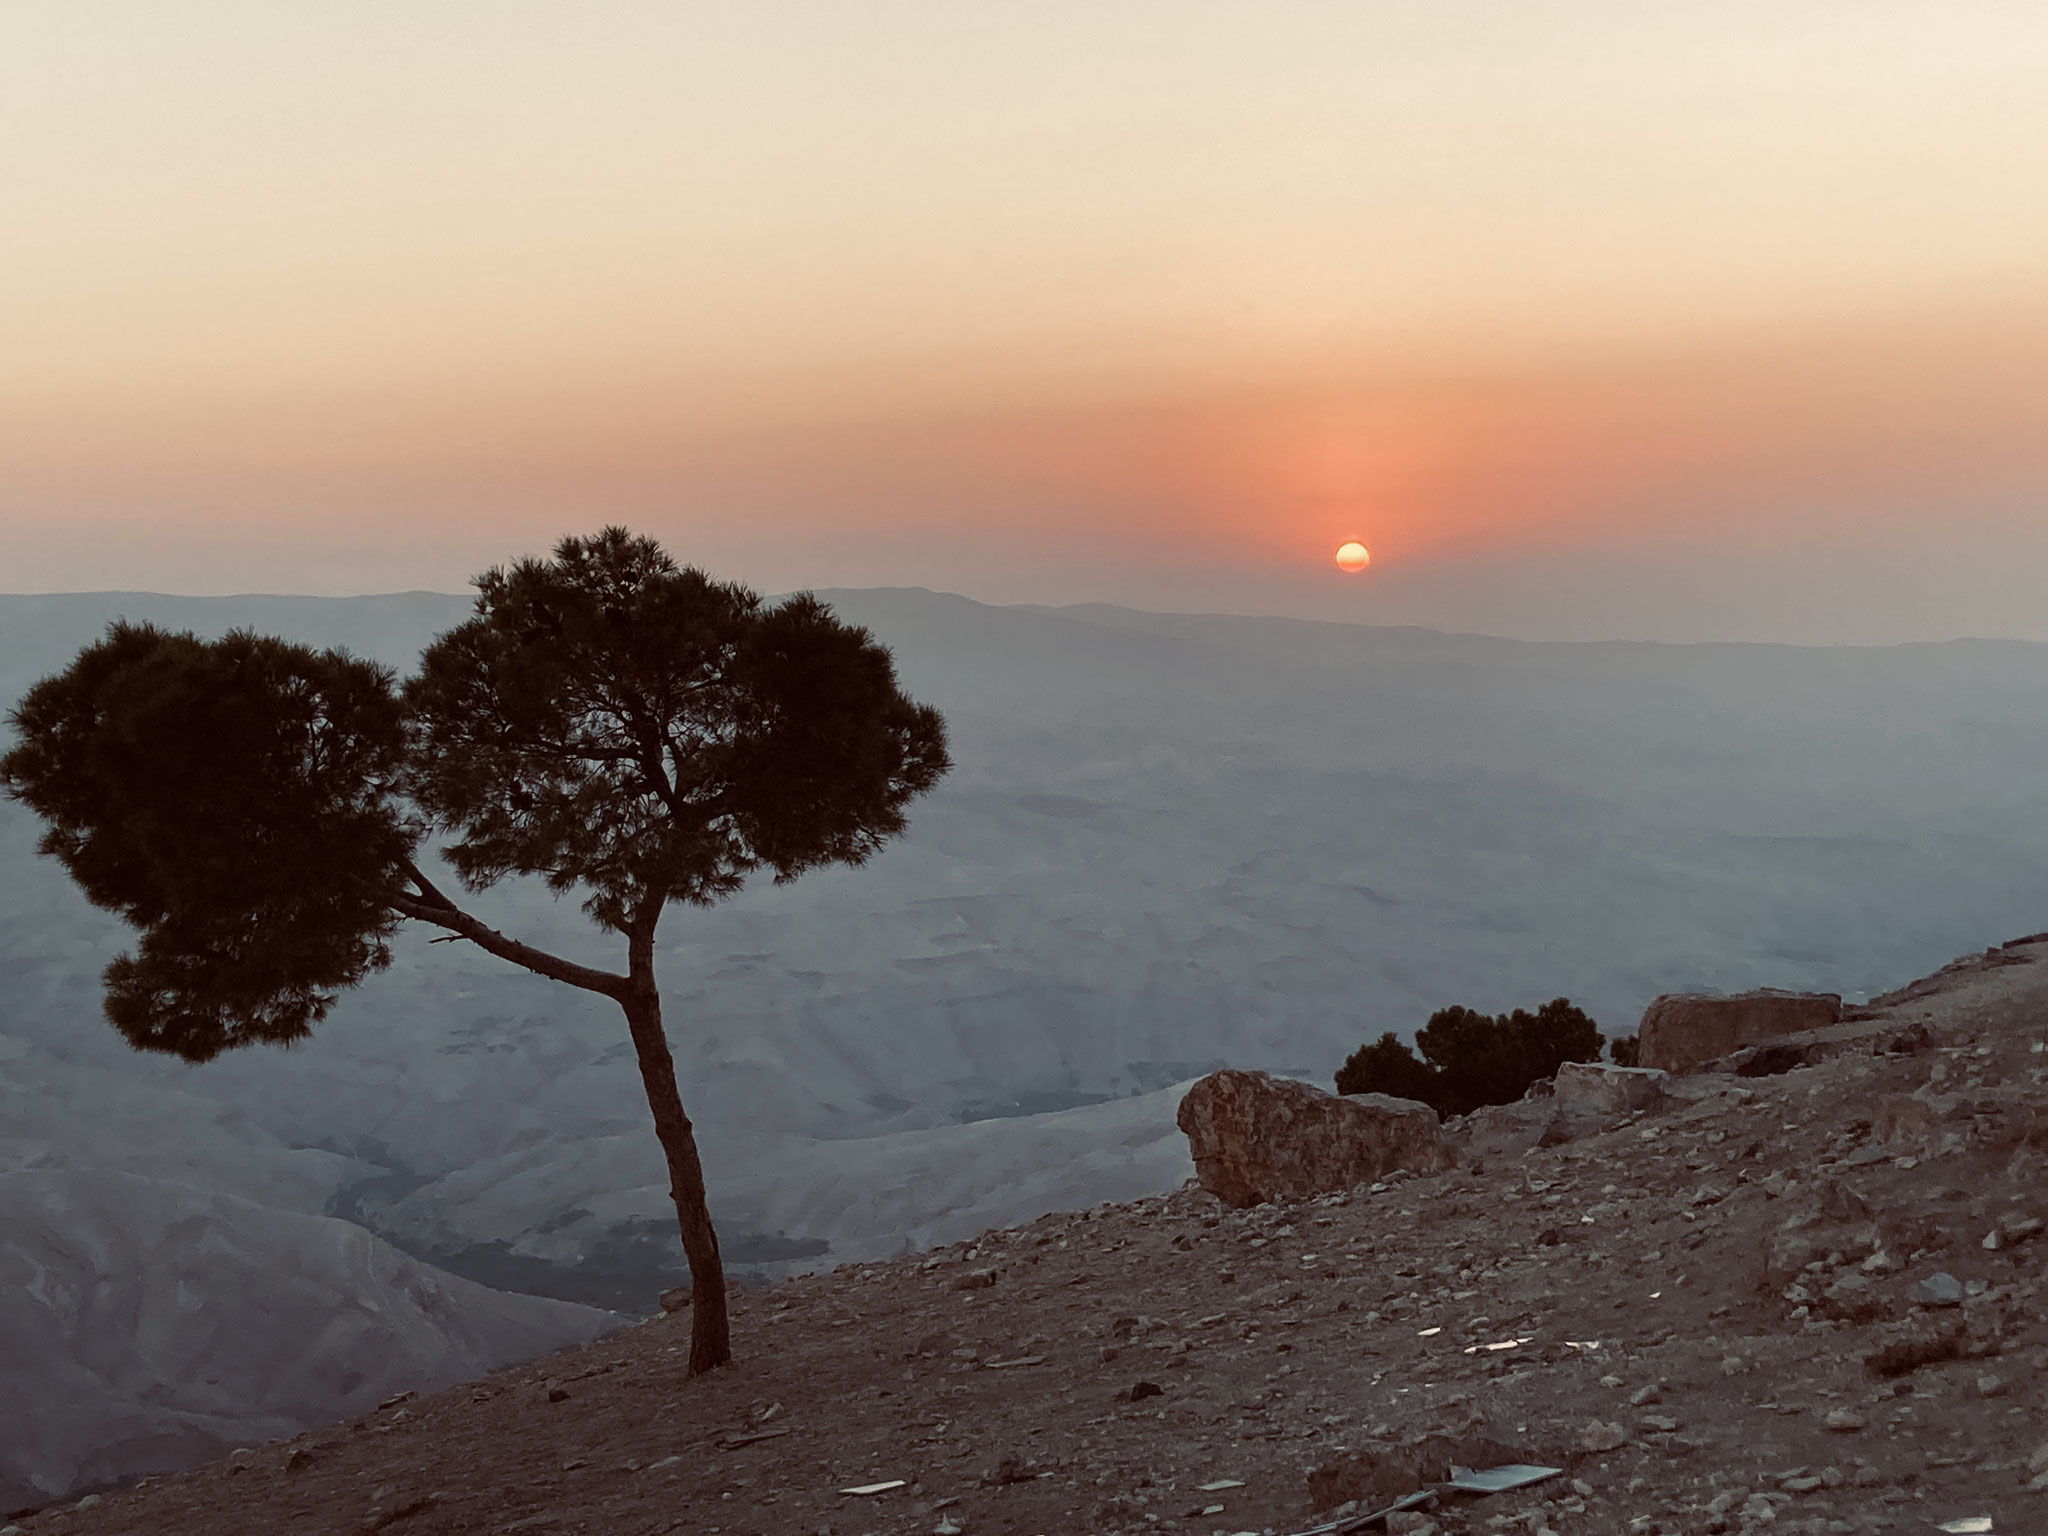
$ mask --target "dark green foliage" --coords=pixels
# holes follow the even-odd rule
[[[1632,1068],[1639,1065],[1639,1054],[1640,1044],[1638,1035],[1630,1035],[1612,1038],[1608,1044],[1608,1053],[1613,1063],[1619,1066]]]
[[[448,855],[467,886],[478,890],[512,873],[539,873],[557,891],[582,886],[590,914],[609,929],[650,923],[668,901],[716,902],[763,865],[783,880],[826,862],[862,862],[904,826],[903,807],[948,768],[942,720],[898,691],[889,652],[806,594],[767,608],[755,594],[676,565],[654,542],[613,529],[480,578],[475,617],[438,639],[400,696],[388,671],[367,661],[239,631],[215,642],[118,622],[63,673],[35,685],[11,716],[19,741],[0,761],[0,789],[45,818],[41,851],[61,860],[88,898],[139,929],[137,950],[107,968],[106,1012],[133,1045],[201,1061],[238,1045],[303,1039],[343,991],[390,961],[386,943],[404,913],[490,943],[488,932],[458,925],[410,862],[425,825],[405,797],[458,836]],[[499,948],[518,964],[552,958]]]
[[[1374,1043],[1361,1047],[1349,1057],[1336,1074],[1336,1087],[1340,1094],[1375,1093],[1430,1103],[1436,1079],[1435,1071],[1416,1057],[1413,1051],[1392,1032],[1386,1032]]]
[[[385,942],[399,921],[381,897],[397,881],[416,840],[388,796],[403,748],[403,722],[389,672],[369,662],[238,631],[216,642],[119,622],[65,672],[35,685],[11,714],[19,743],[0,760],[0,789],[34,809],[48,824],[39,849],[61,861],[88,898],[140,930],[138,948],[107,967],[105,1006],[110,1019],[133,1045],[201,1062],[235,1046],[302,1040],[344,990],[390,960]]]
[[[1379,1092],[1426,1103],[1448,1119],[1486,1105],[1514,1102],[1536,1081],[1549,1078],[1566,1061],[1598,1061],[1602,1041],[1594,1022],[1566,999],[1559,997],[1532,1013],[1522,1009],[1494,1017],[1457,1006],[1438,1011],[1415,1037],[1420,1059],[1391,1033],[1354,1053],[1339,1071],[1336,1082],[1339,1093]]]
[[[563,540],[551,561],[526,560],[479,578],[475,617],[435,641],[404,693],[411,717],[410,794],[457,839],[447,853],[466,886],[477,891],[514,872],[540,875],[554,890],[586,889],[585,911],[610,930],[675,899],[708,905],[736,890],[749,872],[767,865],[781,881],[828,862],[861,863],[904,826],[904,804],[931,787],[949,766],[941,717],[901,695],[888,651],[805,593],[770,608],[752,593],[675,564],[655,542],[611,528],[592,538]]]

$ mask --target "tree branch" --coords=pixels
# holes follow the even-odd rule
[[[632,984],[627,976],[574,963],[502,934],[461,910],[410,860],[406,870],[421,894],[386,892],[383,899],[395,911],[408,918],[438,926],[472,942],[492,954],[546,978],[621,1000]]]

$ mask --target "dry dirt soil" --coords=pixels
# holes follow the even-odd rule
[[[1404,1444],[1435,1435],[1407,1458],[1511,1454],[1564,1469],[1544,1485],[1395,1516],[1396,1529],[1579,1533],[1926,1531],[1962,1517],[1989,1517],[1996,1532],[2048,1531],[2048,1328],[2041,1294],[2048,1211],[2048,940],[2026,940],[1966,960],[1879,1001],[1828,1041],[1677,1080],[1665,1104],[1599,1124],[1555,1125],[1541,1100],[1464,1128],[1465,1167],[1291,1204],[1228,1210],[1200,1190],[1044,1219],[940,1251],[798,1279],[737,1297],[735,1367],[685,1380],[686,1316],[659,1317],[599,1342],[185,1473],[12,1519],[32,1536],[329,1533],[861,1533],[1299,1532],[1399,1483]]]

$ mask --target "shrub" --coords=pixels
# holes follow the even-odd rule
[[[1613,1063],[1618,1066],[1632,1068],[1639,1065],[1639,1036],[1631,1035],[1616,1037],[1608,1042],[1608,1053]]]
[[[1595,1021],[1566,999],[1558,997],[1532,1014],[1523,1009],[1495,1017],[1457,1006],[1437,1011],[1415,1038],[1420,1058],[1390,1032],[1353,1053],[1336,1075],[1337,1090],[1345,1094],[1376,1092],[1426,1103],[1447,1119],[1486,1105],[1514,1102],[1536,1081],[1549,1078],[1566,1061],[1598,1061],[1603,1043]]]
[[[1383,1034],[1375,1043],[1361,1047],[1348,1058],[1335,1076],[1339,1094],[1380,1093],[1399,1098],[1429,1102],[1436,1074],[1392,1033]]]

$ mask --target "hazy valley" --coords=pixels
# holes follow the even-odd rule
[[[1410,1031],[1446,1002],[1493,1010],[1569,994],[1616,1034],[1660,991],[1778,985],[1874,994],[1990,938],[2043,927],[2048,906],[2048,646],[1988,641],[1875,649],[1528,644],[1419,631],[1087,609],[1000,609],[918,590],[828,594],[896,650],[907,687],[948,714],[959,767],[874,865],[751,890],[721,909],[671,913],[660,959],[668,1017],[728,1256],[743,1276],[884,1256],[1064,1209],[1173,1189],[1189,1172],[1172,1086],[1221,1063],[1328,1077],[1345,1052],[1384,1029]],[[637,1076],[615,1012],[472,951],[405,936],[394,968],[345,1001],[309,1046],[191,1067],[132,1055],[98,1016],[98,972],[125,937],[33,852],[31,818],[0,804],[0,1174],[100,1170],[238,1198],[285,1216],[341,1216],[438,1265],[498,1286],[643,1313],[677,1268],[664,1183]],[[60,667],[116,613],[214,632],[243,623],[377,655],[400,669],[466,602],[421,594],[371,599],[179,599],[126,595],[0,598],[0,696]],[[510,890],[480,903],[497,925],[598,963],[610,952],[573,906]],[[159,1397],[176,1407],[192,1383],[169,1366]],[[362,1381],[331,1412],[361,1409]]]

